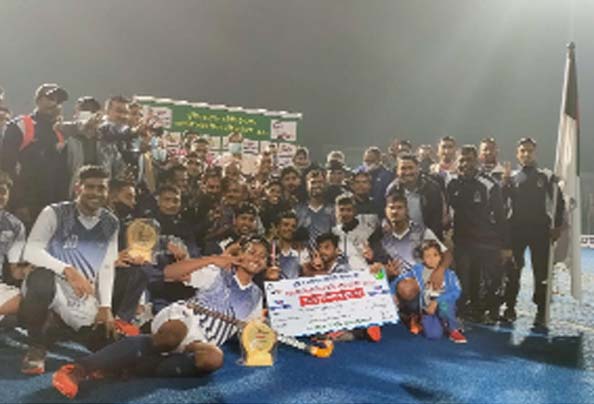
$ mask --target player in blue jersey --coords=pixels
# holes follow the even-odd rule
[[[80,169],[77,187],[77,197],[75,201],[68,201],[50,205],[43,209],[32,228],[24,253],[24,259],[37,268],[29,274],[24,286],[24,295],[20,308],[20,317],[28,331],[30,347],[22,363],[22,372],[28,374],[39,374],[44,372],[46,351],[53,339],[48,331],[49,324],[59,324],[62,330],[73,330],[78,333],[87,331],[98,325],[104,326],[107,335],[115,332],[112,310],[112,299],[114,279],[114,264],[118,256],[118,219],[104,207],[107,199],[109,174],[99,166],[86,166]]]
[[[196,314],[186,302],[177,302],[161,310],[153,321],[150,335],[130,337],[116,342],[91,355],[64,366],[53,375],[53,386],[70,399],[76,396],[81,382],[92,378],[92,374],[97,371],[112,373],[127,370],[139,375],[163,377],[197,376],[217,370],[223,363],[223,352],[218,348],[237,332],[236,326],[203,314]],[[261,317],[262,311],[262,292],[252,281],[254,276],[266,269],[270,250],[268,242],[261,237],[252,237],[242,245],[240,254],[236,257],[225,255],[204,257],[177,262],[166,267],[165,274],[171,280],[184,281],[196,288],[196,296],[190,302],[244,321]]]

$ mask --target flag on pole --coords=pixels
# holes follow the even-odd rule
[[[580,164],[578,95],[577,86],[577,78],[575,60],[575,44],[571,42],[568,46],[558,134],[555,165],[555,174],[559,180],[559,185],[565,199],[566,215],[568,226],[563,232],[557,246],[555,253],[556,261],[565,263],[571,274],[571,292],[574,298],[581,301],[581,247],[580,243],[581,235]],[[548,285],[550,290],[552,280],[550,276]]]

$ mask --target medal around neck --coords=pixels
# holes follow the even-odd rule
[[[277,335],[272,328],[265,323],[259,320],[252,320],[246,324],[242,330],[240,339],[242,350],[242,364],[246,366],[273,366],[275,359],[275,350],[277,343]]]
[[[153,220],[147,219],[135,219],[129,225],[126,232],[127,239],[128,253],[131,257],[141,259],[147,262],[153,262],[153,250],[158,241],[159,231],[158,225]]]

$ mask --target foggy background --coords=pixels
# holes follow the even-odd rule
[[[414,144],[434,143],[439,136],[453,135],[462,143],[478,142],[482,137],[493,135],[499,140],[503,160],[512,159],[516,139],[530,135],[539,141],[541,166],[553,166],[567,41],[574,40],[576,45],[582,131],[582,170],[594,171],[594,160],[588,157],[594,145],[592,133],[594,102],[594,0],[411,0],[405,1],[355,0],[246,0],[158,1],[154,0],[48,1],[0,0],[0,81],[14,114],[32,110],[32,93],[41,82],[58,82],[70,92],[66,118],[71,114],[73,98],[90,94],[102,100],[112,94],[139,94],[304,113],[300,143],[308,145],[317,159],[336,146],[348,151],[350,165],[359,164],[362,147],[369,145],[387,146],[393,136],[412,140]]]

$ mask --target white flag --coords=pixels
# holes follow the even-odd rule
[[[581,247],[580,243],[581,231],[580,171],[579,126],[577,80],[575,61],[575,47],[572,42],[568,47],[558,134],[555,167],[555,174],[559,179],[559,184],[564,196],[568,225],[557,244],[556,259],[566,264],[571,274],[571,292],[574,298],[581,301]]]

